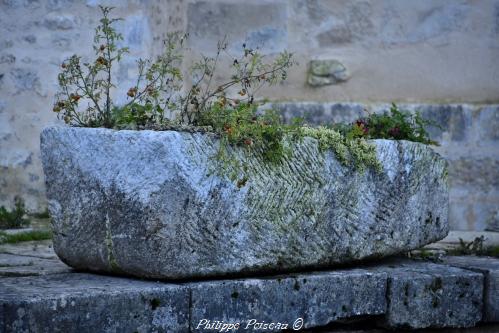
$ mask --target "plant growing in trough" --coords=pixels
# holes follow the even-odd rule
[[[102,17],[96,29],[93,48],[95,53],[94,60],[84,61],[81,56],[74,55],[62,63],[62,70],[58,77],[60,88],[53,109],[70,126],[128,129],[183,130],[212,132],[222,138],[217,158],[236,174],[244,173],[245,167],[231,155],[230,146],[240,146],[252,154],[258,154],[271,163],[278,163],[292,152],[292,142],[308,136],[317,139],[321,150],[332,149],[340,161],[361,170],[368,168],[380,169],[380,164],[376,159],[375,148],[365,140],[379,138],[402,139],[432,144],[424,128],[430,124],[417,115],[402,112],[393,104],[389,114],[370,115],[351,124],[334,124],[317,128],[306,126],[298,119],[288,126],[275,111],[258,112],[255,95],[262,87],[276,84],[286,79],[288,69],[295,63],[291,54],[283,51],[270,61],[256,50],[249,48],[244,44],[241,56],[233,57],[228,54],[226,40],[219,42],[216,54],[213,58],[204,56],[187,70],[192,83],[186,84],[186,78],[181,69],[186,34],[170,33],[164,43],[164,52],[154,60],[139,60],[137,82],[126,91],[127,101],[125,105],[115,105],[111,96],[116,86],[113,69],[129,51],[117,45],[123,38],[114,25],[121,18],[109,18],[112,8],[101,7]],[[229,80],[220,84],[215,84],[215,74],[223,56],[231,56],[233,74]],[[228,91],[237,91],[236,98]],[[238,180],[239,185],[244,183],[244,177]]]

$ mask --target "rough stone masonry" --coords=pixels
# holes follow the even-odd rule
[[[42,132],[41,141],[42,158],[46,177],[50,211],[53,221],[55,251],[64,262],[75,268],[127,274],[141,277],[178,279],[183,278],[290,271],[324,267],[407,251],[444,238],[448,232],[448,193],[446,161],[426,145],[405,141],[373,140],[383,171],[360,172],[339,162],[332,151],[321,152],[315,139],[310,138],[294,143],[293,154],[278,165],[273,165],[255,156],[245,157],[242,149],[235,148],[235,156],[247,165],[246,182],[242,186],[215,171],[222,169],[215,157],[219,142],[214,136],[207,134],[170,131],[119,131],[104,129],[49,127]]]

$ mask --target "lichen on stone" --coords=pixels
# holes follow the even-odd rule
[[[318,140],[320,150],[324,151],[331,148],[340,162],[345,165],[354,167],[362,172],[367,168],[371,167],[378,171],[381,169],[381,165],[376,156],[376,150],[375,146],[362,139],[348,139],[340,133],[332,129],[324,127],[313,128],[305,126],[301,128],[302,135],[314,138]]]

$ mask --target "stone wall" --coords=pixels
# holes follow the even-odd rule
[[[289,79],[283,84],[263,92],[264,96],[273,100],[314,101],[323,103],[342,102],[360,102],[374,106],[392,101],[429,104],[427,114],[447,122],[452,130],[443,133],[441,151],[453,161],[453,202],[451,222],[455,228],[480,230],[499,208],[497,176],[498,156],[498,108],[485,105],[499,103],[499,0],[443,0],[327,1],[309,0],[281,1],[259,0],[254,1],[226,0],[201,1],[197,0],[46,0],[0,0],[0,205],[12,205],[13,195],[22,195],[31,210],[42,210],[45,206],[43,179],[39,156],[39,133],[44,126],[58,122],[50,107],[57,88],[56,78],[62,60],[75,53],[92,56],[90,45],[94,28],[99,17],[98,4],[116,6],[115,14],[126,20],[118,26],[132,52],[115,72],[121,91],[126,91],[136,71],[135,59],[157,54],[161,49],[161,41],[168,31],[179,30],[190,32],[189,50],[186,63],[201,53],[213,54],[218,40],[227,34],[230,54],[236,55],[244,41],[250,47],[259,46],[263,54],[270,55],[286,49],[294,53],[299,63],[289,74]],[[326,71],[309,73],[311,60],[325,60],[334,65]],[[230,55],[222,60],[219,79],[229,76]],[[338,119],[349,120],[355,112],[337,109]],[[118,103],[126,97],[123,92],[114,98]]]

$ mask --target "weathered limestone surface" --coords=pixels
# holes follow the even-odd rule
[[[189,300],[189,293],[187,289],[178,285],[150,282],[80,273],[73,274],[56,274],[36,277],[8,278],[0,279],[0,304],[3,308],[0,312],[0,331],[5,332],[131,332],[188,332]]]
[[[215,281],[192,284],[192,298],[191,325],[192,329],[205,327],[206,323],[202,320],[207,318],[212,322],[218,321],[226,323],[232,323],[239,322],[241,327],[252,331],[259,328],[258,323],[288,324],[289,330],[301,317],[303,328],[323,326],[342,318],[350,318],[363,315],[379,315],[386,312],[386,288],[387,274],[382,272],[372,272],[362,269],[351,269],[326,272],[262,279],[250,279]],[[250,319],[257,319],[256,323]]]
[[[54,233],[54,249],[63,261],[72,267],[97,271],[116,272],[143,277],[176,279],[181,278],[278,271],[282,272],[307,268],[329,267],[334,264],[387,255],[417,248],[447,236],[448,197],[446,162],[425,145],[376,139],[377,154],[384,171],[360,173],[340,164],[332,152],[321,153],[315,140],[308,138],[296,146],[293,156],[278,166],[272,166],[258,159],[246,159],[249,172],[246,184],[242,187],[213,173],[219,167],[213,157],[217,151],[217,139],[205,134],[168,131],[117,131],[102,129],[51,127],[44,130],[41,137],[41,148]],[[243,159],[243,151],[236,151],[237,157]]]
[[[483,274],[485,279],[484,288],[484,321],[495,322],[499,322],[499,260],[494,258],[487,257],[465,256],[451,256],[444,258],[444,262],[451,265],[468,269],[474,270]]]
[[[382,271],[388,273],[388,287],[387,296],[389,300],[386,314],[384,318],[385,324],[390,327],[399,327],[415,329],[434,327],[471,327],[475,325],[482,319],[483,297],[483,274],[444,265],[406,260],[397,260],[385,266],[376,267],[375,271]]]

